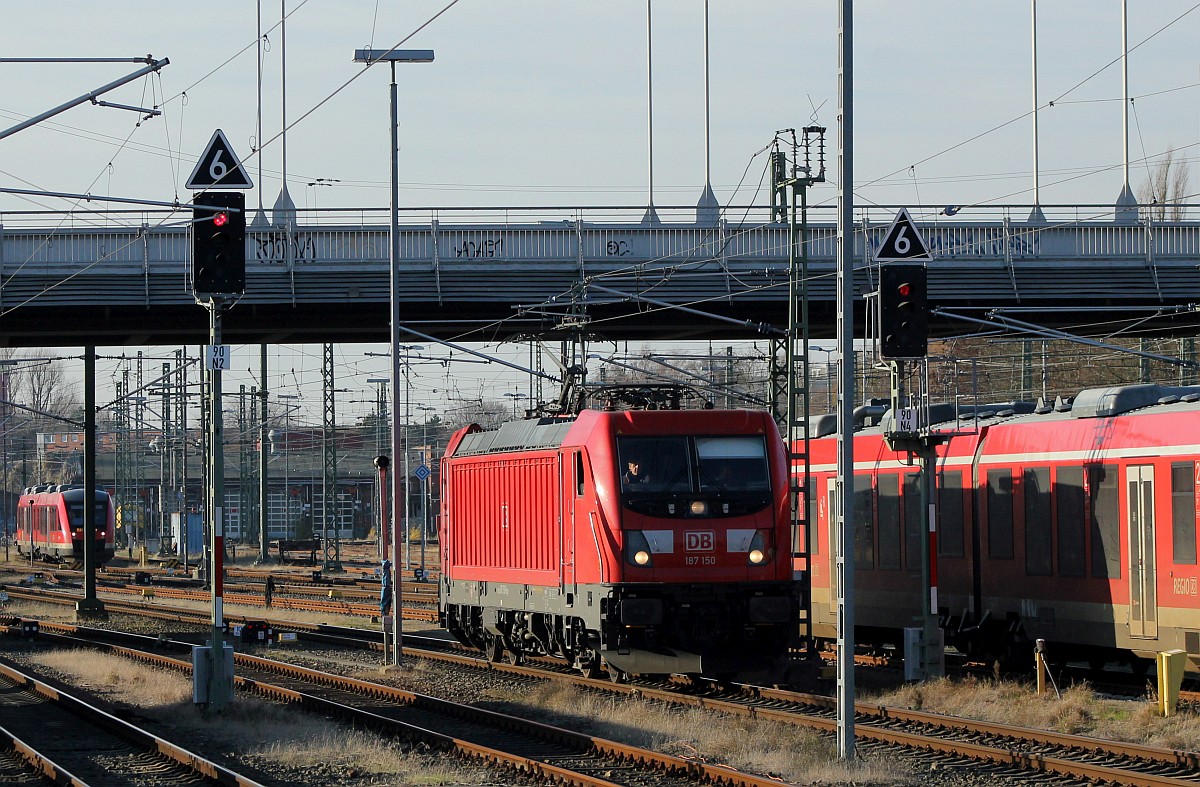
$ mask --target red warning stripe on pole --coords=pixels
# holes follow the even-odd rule
[[[214,595],[219,599],[223,594],[223,559],[224,551],[223,540],[223,535],[214,535],[214,548],[212,577],[214,591]]]

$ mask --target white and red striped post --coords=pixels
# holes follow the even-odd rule
[[[233,700],[233,683],[232,664],[226,664],[223,613],[223,580],[224,532],[223,528],[224,472],[222,392],[222,372],[229,360],[221,343],[221,312],[227,305],[223,298],[214,295],[212,302],[208,304],[210,315],[210,345],[206,350],[206,364],[209,374],[209,425],[210,493],[207,506],[210,523],[211,543],[210,567],[212,632],[208,652],[207,686],[198,686],[200,672],[194,668],[194,696],[202,698],[209,712],[219,712]],[[200,657],[201,653],[194,652],[194,659]]]
[[[389,593],[387,573],[391,568],[391,542],[390,537],[391,529],[388,506],[388,470],[390,462],[388,456],[381,455],[374,458],[373,463],[378,470],[379,502],[379,554],[381,559],[383,574],[383,594]],[[384,637],[384,665],[391,663],[392,641],[392,633],[389,629],[388,618],[384,611],[385,599],[381,594],[381,621]]]

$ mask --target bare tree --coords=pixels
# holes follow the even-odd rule
[[[648,346],[644,346],[634,354],[605,359],[597,374],[589,377],[589,385],[624,385],[648,383],[674,383],[693,388],[704,398],[719,407],[738,408],[746,407],[761,408],[766,392],[769,361],[766,357],[735,355],[728,348],[725,354],[715,351],[690,354],[671,349],[655,350]]]
[[[1193,378],[1188,369],[1164,361],[1147,359],[1125,352],[1121,348],[1192,361],[1196,360],[1195,340],[1158,337],[1149,339],[1117,338],[1108,340],[1109,349],[1088,346],[1061,340],[1001,340],[979,337],[962,337],[934,343],[930,355],[972,359],[975,364],[939,370],[947,377],[933,393],[935,401],[950,401],[954,392],[972,397],[977,393],[981,403],[1044,399],[1051,405],[1057,397],[1071,398],[1083,389],[1150,382],[1166,385],[1192,384]]]
[[[48,350],[34,349],[15,352],[7,348],[3,353],[3,358],[11,362],[8,372],[8,400],[45,415],[29,414],[39,426],[53,421],[57,418],[69,418],[76,414],[81,406],[79,385],[68,378],[66,369],[62,362],[52,357]]]
[[[464,426],[475,423],[486,429],[494,429],[512,418],[512,406],[509,402],[493,399],[481,398],[475,399],[463,399],[451,400],[454,405],[446,412],[442,427],[451,433]]]
[[[1166,153],[1153,170],[1139,189],[1137,194],[1139,205],[1146,209],[1153,220],[1162,220],[1180,221],[1184,218],[1184,202],[1187,196],[1189,181],[1189,171],[1185,161],[1177,157],[1174,148],[1169,148]]]
[[[9,490],[21,486],[25,474],[34,474],[29,481],[72,481],[75,473],[72,462],[60,462],[58,468],[32,468],[37,460],[36,434],[40,431],[72,431],[77,427],[64,423],[63,419],[81,420],[81,402],[78,384],[68,378],[67,367],[48,350],[2,348],[0,358],[7,362],[1,368],[4,380],[0,418],[3,422],[0,428],[7,452],[7,463],[0,475],[4,487]]]

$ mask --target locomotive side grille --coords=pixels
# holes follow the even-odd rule
[[[1200,631],[1188,631],[1184,632],[1185,649],[1188,654],[1195,655],[1200,655]]]

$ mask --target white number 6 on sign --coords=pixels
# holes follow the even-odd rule
[[[209,174],[214,182],[218,182],[226,175],[228,168],[226,164],[221,161],[222,150],[216,150],[213,160],[209,167]]]

